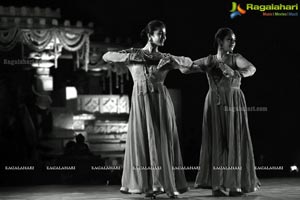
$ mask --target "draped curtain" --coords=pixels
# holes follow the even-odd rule
[[[21,42],[25,44],[30,48],[35,51],[39,52],[44,51],[47,46],[52,42],[54,50],[56,52],[58,43],[64,48],[68,51],[78,51],[81,49],[84,53],[84,66],[87,71],[89,60],[89,47],[90,43],[89,38],[91,32],[84,29],[59,28],[55,27],[54,28],[36,29],[20,28],[15,26],[10,28],[0,29],[0,51],[10,51],[16,46],[17,42]]]

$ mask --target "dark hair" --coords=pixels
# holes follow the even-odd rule
[[[217,48],[218,43],[218,39],[223,40],[227,35],[235,33],[233,31],[233,30],[227,27],[222,27],[224,28],[219,28],[215,35],[214,40],[214,46],[216,46]]]
[[[141,32],[141,38],[147,40],[148,40],[147,34],[153,34],[154,31],[160,28],[166,28],[166,27],[165,23],[159,20],[153,20],[151,21],[150,21],[147,25]]]
[[[77,143],[84,143],[85,139],[85,138],[82,134],[78,134],[75,138]]]

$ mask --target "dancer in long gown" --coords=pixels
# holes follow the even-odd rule
[[[158,47],[163,46],[166,39],[166,26],[162,21],[155,20],[148,23],[148,24],[142,32],[148,41],[144,47],[140,49],[133,48],[116,52],[108,52],[103,55],[103,60],[107,62],[124,63],[130,71],[134,82],[131,101],[131,107],[128,125],[128,130],[124,160],[122,179],[121,193],[145,193],[145,197],[154,197],[160,193],[165,193],[172,198],[176,198],[178,194],[188,191],[188,185],[186,181],[178,136],[174,109],[172,101],[168,91],[164,84],[165,77],[170,69],[189,68],[192,64],[192,59],[185,57],[181,57],[159,52]]]
[[[208,56],[194,61],[193,68],[182,68],[183,73],[205,72],[208,78],[209,88],[205,101],[203,117],[202,132],[202,141],[199,164],[200,168],[197,175],[195,183],[195,188],[212,188],[212,192],[214,196],[240,196],[246,193],[255,191],[259,188],[260,183],[256,175],[254,157],[248,122],[246,101],[243,93],[240,87],[242,78],[251,76],[255,73],[256,69],[253,64],[246,59],[241,55],[233,52],[236,42],[236,38],[234,32],[228,28],[220,28],[215,35],[215,40],[218,46],[217,54]]]

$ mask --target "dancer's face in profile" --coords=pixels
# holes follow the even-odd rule
[[[160,28],[159,28],[152,32],[154,33],[151,35],[149,35],[151,43],[157,46],[163,46],[166,39],[166,28],[162,27]]]
[[[229,33],[231,34],[226,35],[221,44],[224,51],[227,52],[233,52],[234,49],[236,44],[236,37],[234,33]]]

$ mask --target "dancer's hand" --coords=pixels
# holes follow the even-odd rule
[[[218,67],[222,72],[225,77],[229,78],[234,76],[234,70],[228,66],[228,65],[223,62],[220,61],[218,64]]]
[[[134,53],[130,53],[129,56],[129,61],[138,62],[145,62],[145,60],[143,54],[140,52],[132,52]]]
[[[150,53],[146,51],[141,51],[143,52],[143,56],[146,61],[158,61],[164,57],[165,57],[162,53],[158,52],[156,52]]]
[[[171,56],[167,55],[168,56],[163,56],[165,57],[161,58],[157,67],[157,69],[159,69],[166,65],[166,64],[174,62],[173,61],[173,60]]]
[[[223,75],[228,78],[233,77],[235,75],[234,70],[231,69],[231,68],[227,68],[223,71]]]

